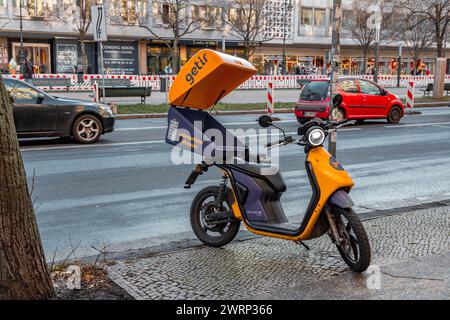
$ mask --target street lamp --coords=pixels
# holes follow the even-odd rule
[[[292,6],[289,0],[285,0],[284,2],[283,21],[283,42],[282,47],[283,51],[282,58],[282,74],[285,75],[286,73],[286,51],[285,47],[286,41],[286,25],[287,11],[291,12]],[[289,6],[288,4],[289,1]]]
[[[18,0],[20,1],[19,8],[20,27],[20,39],[19,58],[19,63],[21,63],[25,57],[23,41],[23,17],[22,12],[23,4],[22,0]]]

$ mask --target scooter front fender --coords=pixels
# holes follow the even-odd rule
[[[350,208],[354,206],[354,203],[348,193],[343,190],[338,190],[330,197],[329,202],[341,208],[345,209]]]

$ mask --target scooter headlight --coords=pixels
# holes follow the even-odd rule
[[[325,133],[323,129],[319,127],[312,127],[307,131],[306,138],[307,142],[310,146],[315,147],[319,146],[323,144],[325,139]]]

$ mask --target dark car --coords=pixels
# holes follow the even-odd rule
[[[13,109],[14,117],[17,133],[19,138],[41,137],[73,137],[77,142],[84,143],[93,143],[99,140],[103,133],[113,132],[115,119],[113,114],[109,106],[88,101],[62,98],[53,96],[25,82],[8,78],[2,78],[9,92],[13,102]]]

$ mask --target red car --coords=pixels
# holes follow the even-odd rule
[[[335,117],[338,121],[345,119],[354,119],[362,122],[365,119],[386,119],[390,123],[398,123],[404,114],[404,106],[400,99],[395,95],[390,93],[385,89],[370,81],[354,78],[344,78],[338,80],[338,91],[343,97],[343,103],[336,112]],[[304,87],[299,100],[295,107],[295,115],[300,123],[304,123],[315,117],[325,119],[329,118],[329,94],[330,80],[316,80],[310,82]]]

